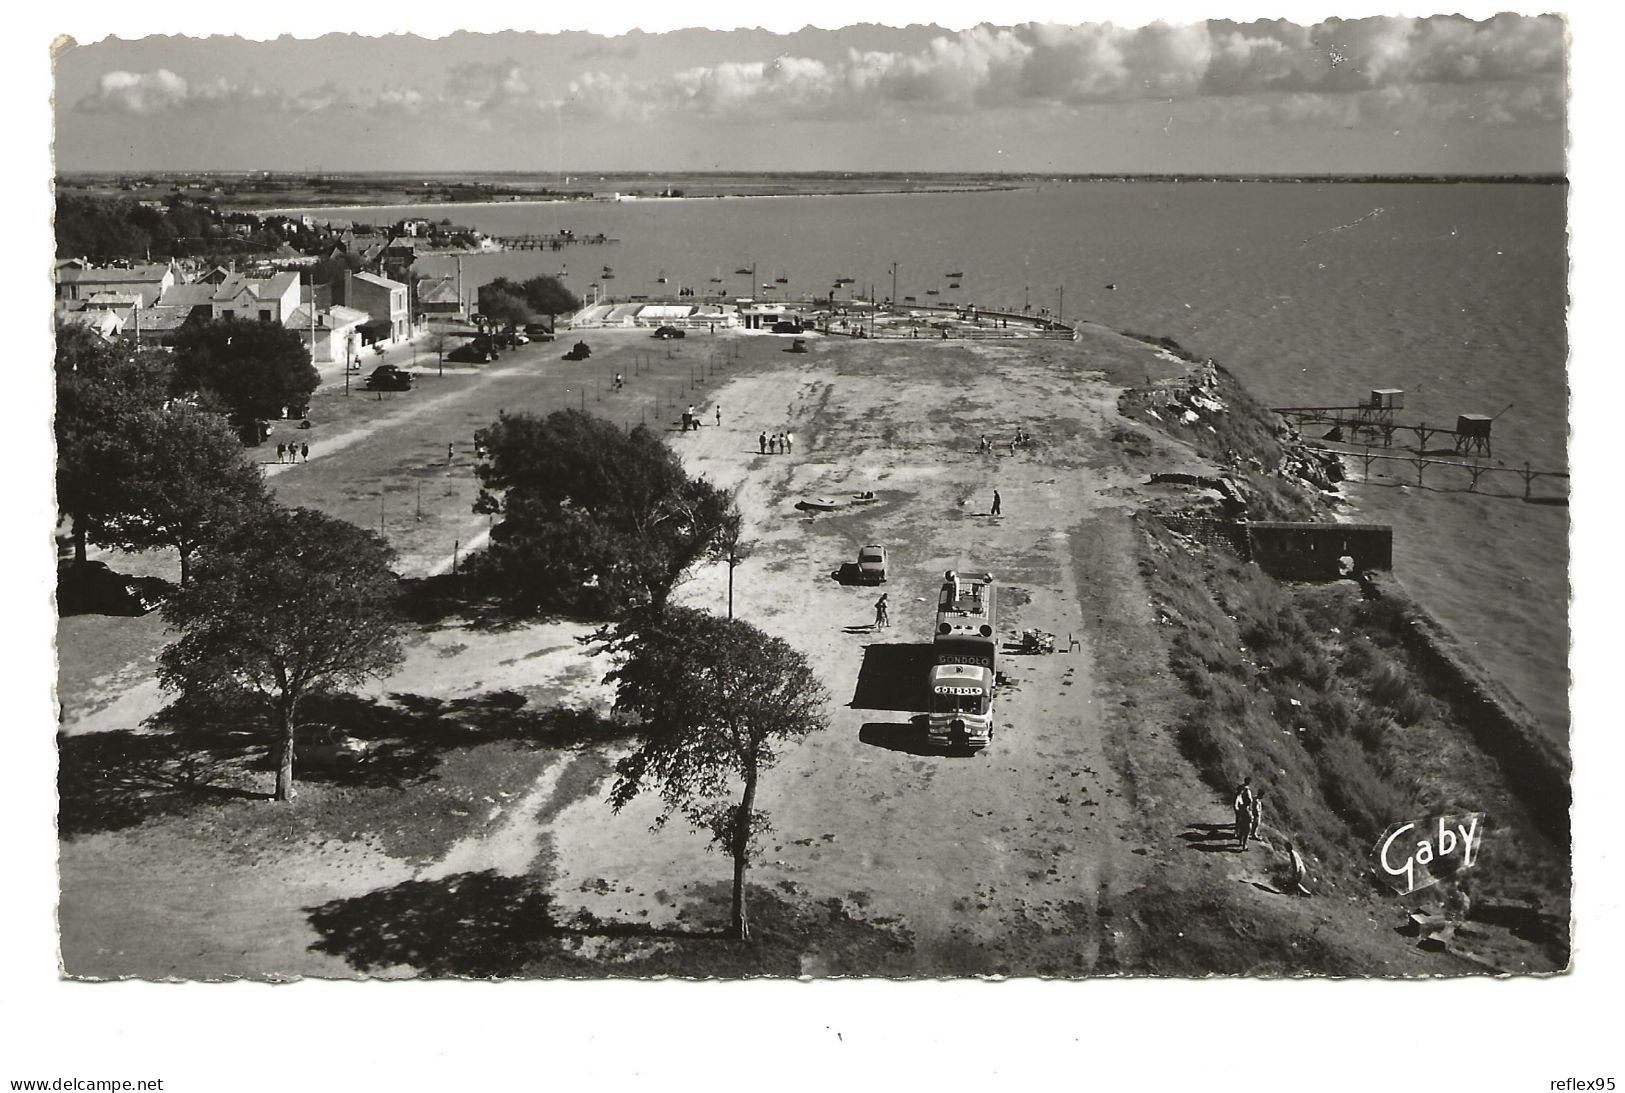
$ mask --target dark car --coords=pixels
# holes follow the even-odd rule
[[[459,345],[446,354],[447,359],[459,363],[485,363],[492,359],[494,355],[489,340],[482,336]]]
[[[858,579],[865,583],[875,584],[886,583],[888,575],[888,561],[885,546],[870,544],[860,548],[857,558]]]
[[[542,323],[529,323],[524,327],[524,332],[532,341],[552,341],[555,335],[552,330]]]
[[[126,576],[113,571],[103,561],[88,561],[82,564],[69,562],[59,565],[57,603],[59,616],[90,614],[136,617],[147,614],[160,605],[167,590],[164,582],[156,578]]]
[[[411,389],[413,382],[412,374],[394,365],[381,365],[374,369],[365,382],[368,390],[392,390],[403,391]]]
[[[686,332],[682,329],[674,326],[664,325],[656,329],[653,336],[660,339],[677,339],[686,337]]]
[[[773,324],[770,330],[774,333],[781,334],[797,334],[803,332],[804,328],[801,323],[789,321],[781,321]]]
[[[331,726],[322,724],[312,724],[300,728],[295,744],[295,760],[302,766],[318,768],[330,768],[351,765],[365,758],[369,750],[369,745]]]

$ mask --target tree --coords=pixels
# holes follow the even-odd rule
[[[58,330],[55,361],[56,403],[57,490],[59,507],[72,521],[76,564],[86,562],[88,540],[99,539],[101,524],[127,510],[123,485],[139,462],[130,424],[134,416],[163,408],[174,370],[165,353],[154,350],[140,350],[128,344],[110,344],[85,328],[71,327]]]
[[[186,389],[211,393],[239,417],[259,419],[280,417],[284,409],[303,407],[321,381],[301,334],[277,323],[226,318],[183,327],[176,341],[175,356],[178,382]]]
[[[526,611],[554,606],[606,616],[636,604],[662,609],[674,585],[691,566],[716,552],[725,531],[740,519],[730,496],[702,479],[690,479],[671,449],[653,431],[641,426],[626,434],[610,421],[566,409],[542,419],[529,414],[507,415],[477,434],[476,440],[488,454],[477,470],[483,486],[474,510],[502,515],[480,564],[495,579],[512,605]]]
[[[531,311],[525,299],[522,287],[506,278],[500,278],[479,287],[477,294],[479,312],[493,323],[511,329],[528,323]]]
[[[402,658],[399,636],[402,625],[395,612],[396,578],[389,568],[394,553],[379,536],[311,509],[262,508],[199,559],[188,586],[170,598],[163,608],[165,620],[182,635],[159,654],[159,680],[189,697],[230,694],[246,688],[268,706],[278,730],[273,756],[277,767],[275,799],[290,800],[295,794],[293,782],[294,739],[300,703],[310,695],[385,674]]]
[[[557,278],[549,276],[538,276],[525,281],[522,286],[525,300],[533,312],[548,315],[550,323],[557,314],[577,311],[582,307],[582,301],[565,287]]]
[[[760,774],[777,763],[779,748],[827,726],[829,693],[797,650],[747,623],[679,606],[626,627],[612,647],[621,662],[605,678],[617,686],[616,709],[634,712],[642,722],[637,749],[616,763],[617,778],[609,798],[616,812],[648,788],[657,792],[664,806],[654,825],[657,830],[678,812],[698,829],[709,831],[715,844],[733,860],[732,927],[738,940],[750,937],[743,885],[756,840],[769,829],[767,813],[755,807]],[[742,787],[737,804],[720,800],[734,782]]]
[[[126,433],[133,459],[120,485],[121,510],[103,519],[97,541],[131,551],[170,547],[179,552],[181,585],[187,585],[191,558],[201,546],[220,538],[270,500],[261,471],[245,457],[240,441],[227,422],[218,415],[178,403],[168,409],[138,413],[128,418]]]

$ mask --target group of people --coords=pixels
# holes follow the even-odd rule
[[[875,610],[875,618],[874,629],[889,628],[889,612],[888,597],[887,593],[881,593],[874,606]]]
[[[308,443],[295,444],[291,442],[283,443],[279,442],[277,446],[277,463],[296,463],[302,461],[308,461],[309,449]]]
[[[793,435],[790,431],[778,432],[770,435],[763,431],[758,438],[760,454],[788,454],[793,453]]]
[[[1246,850],[1250,840],[1258,839],[1261,820],[1261,807],[1262,793],[1252,788],[1250,777],[1246,777],[1236,790],[1232,803],[1234,815],[1235,831],[1240,850]]]
[[[1008,449],[1011,455],[1014,455],[1018,448],[1025,448],[1030,444],[1032,437],[1019,427],[1008,443]],[[980,437],[978,450],[980,454],[991,454],[995,445],[985,434]]]

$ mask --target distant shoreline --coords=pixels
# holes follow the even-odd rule
[[[1426,185],[1459,184],[1522,185],[1567,185],[1568,179],[1562,175],[1504,175],[1486,176],[1392,175],[1282,176],[1277,175],[1089,175],[1005,182],[1001,184],[849,190],[787,190],[781,193],[722,193],[671,195],[624,194],[618,197],[514,195],[505,198],[414,200],[404,195],[401,201],[379,201],[376,194],[362,200],[320,200],[274,205],[247,205],[238,210],[259,215],[286,215],[296,211],[321,208],[350,208],[362,210],[387,210],[408,207],[486,207],[775,199],[818,197],[901,196],[911,195],[1004,192],[1041,188],[1045,185],[1108,183],[1247,183],[1356,185],[1365,184]]]

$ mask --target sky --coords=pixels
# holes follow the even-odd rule
[[[865,24],[778,32],[761,29],[451,33],[446,36],[329,34],[301,39],[156,36],[62,42],[55,58],[56,157],[59,170],[512,170],[542,173],[601,170],[753,170],[1308,173],[1322,172],[1557,173],[1565,171],[1566,29],[1558,17],[1505,14],[1481,19],[1393,17],[1305,20],[1062,23],[1042,19],[958,26]]]

